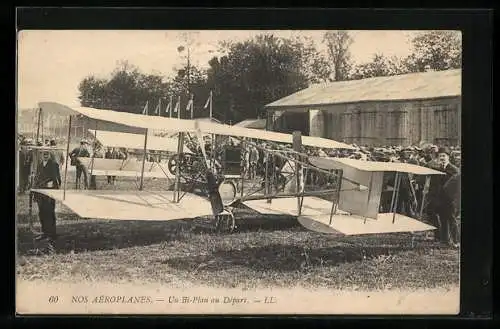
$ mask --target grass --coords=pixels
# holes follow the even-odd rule
[[[264,217],[242,211],[237,220],[238,231],[229,235],[214,232],[209,218],[160,222],[136,221],[112,221],[80,219],[63,206],[58,204],[58,252],[53,255],[31,255],[30,250],[36,247],[28,226],[28,196],[18,197],[18,251],[17,274],[20,279],[75,282],[107,282],[160,283],[175,287],[184,287],[204,285],[250,289],[268,287],[287,287],[294,286],[368,290],[389,289],[410,289],[448,287],[457,287],[459,280],[459,251],[441,246],[425,238],[424,234],[393,234],[347,237],[324,235],[305,230],[292,218],[281,216],[270,216]],[[119,180],[116,188],[133,188],[135,182]],[[160,188],[161,181],[146,181],[146,189]],[[98,178],[99,187],[109,188],[105,183],[105,178]],[[36,203],[33,208],[36,215]]]

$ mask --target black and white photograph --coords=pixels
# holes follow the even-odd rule
[[[16,311],[20,314],[458,314],[460,307],[462,66],[462,33],[452,30],[22,30],[17,33],[16,264]]]

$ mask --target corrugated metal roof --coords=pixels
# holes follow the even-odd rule
[[[461,96],[461,69],[416,73],[393,76],[369,78],[358,80],[343,81],[313,85],[305,89],[278,100],[266,105],[266,107],[279,107],[309,105],[320,105],[344,103],[354,103],[364,101],[384,101],[395,100],[426,99],[442,97]]]

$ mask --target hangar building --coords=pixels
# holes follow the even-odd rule
[[[266,105],[268,130],[290,133],[295,130],[299,130],[306,135],[322,137],[360,145],[378,146],[385,145],[415,145],[422,141],[443,145],[459,145],[461,137],[461,69],[437,71],[327,83],[314,85]]]

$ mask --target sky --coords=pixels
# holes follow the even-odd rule
[[[17,78],[18,108],[35,108],[40,101],[53,101],[73,106],[78,105],[78,83],[89,74],[107,78],[119,61],[126,60],[131,64],[136,66],[144,73],[155,73],[167,76],[173,75],[176,69],[181,67],[187,61],[177,51],[178,46],[185,43],[185,34],[181,31],[122,31],[81,31],[50,31],[26,30],[18,33],[18,74]],[[410,39],[417,31],[350,31],[353,41],[350,49],[352,58],[357,63],[368,62],[376,52],[389,56],[407,56],[410,51]],[[294,31],[290,30],[272,31],[204,31],[189,33],[192,44],[191,60],[196,66],[207,67],[209,59],[220,54],[216,51],[218,42],[224,40],[240,41],[262,33],[272,33],[278,36],[289,37],[299,34],[313,37],[320,51],[325,51],[321,41],[325,31]]]

